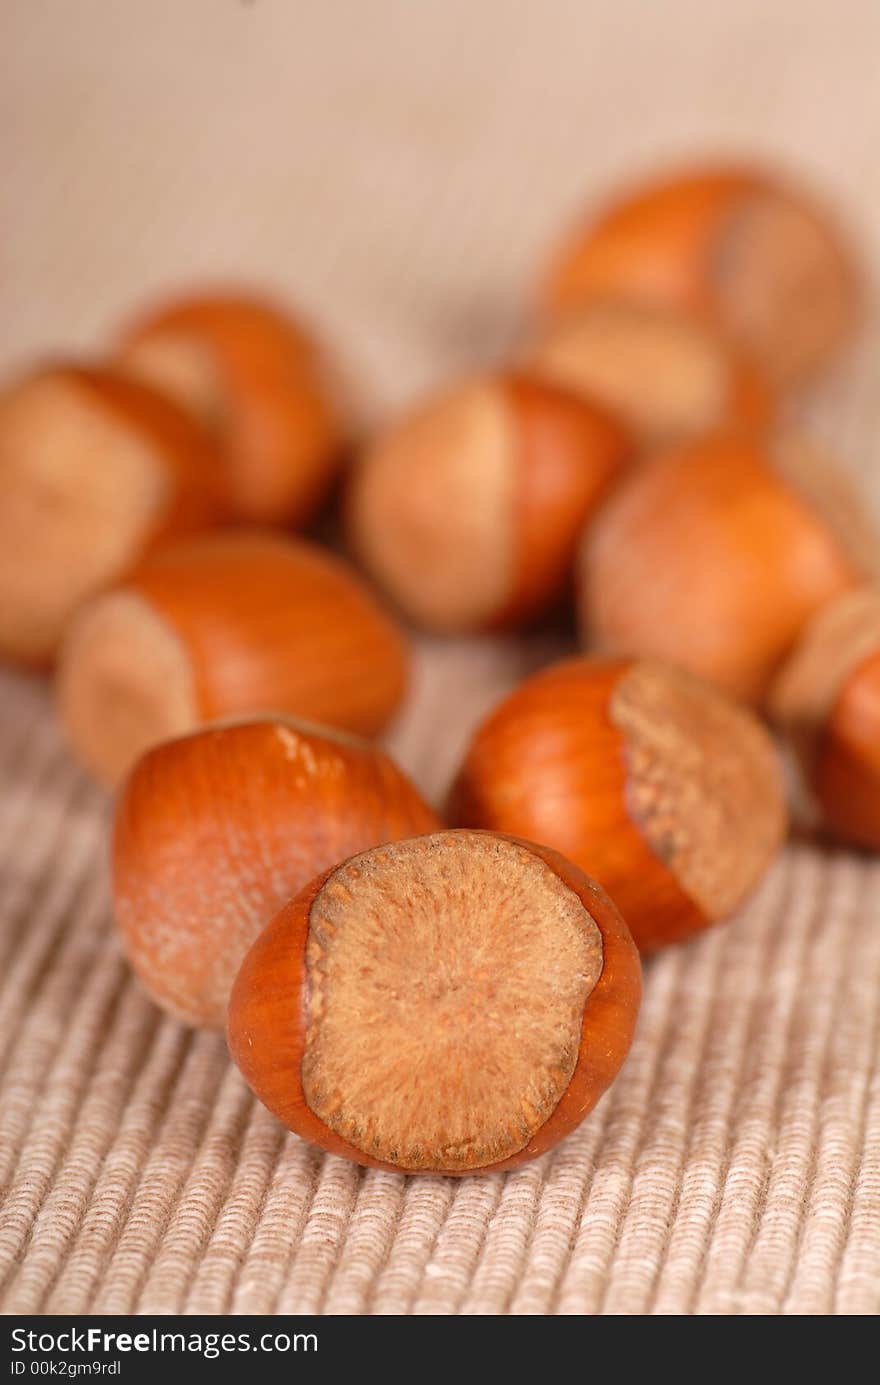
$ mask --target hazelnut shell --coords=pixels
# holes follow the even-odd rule
[[[138,762],[122,787],[116,808],[113,835],[113,908],[131,965],[154,1000],[177,1017],[194,1026],[224,1027],[230,988],[243,955],[262,928],[291,896],[332,864],[372,845],[438,829],[440,822],[393,760],[376,746],[325,728],[280,717],[212,726],[152,748]]]
[[[60,711],[74,749],[92,772],[113,783],[148,746],[218,718],[274,712],[317,721],[367,736],[376,734],[387,722],[404,695],[408,661],[404,638],[367,588],[343,560],[313,544],[268,533],[219,534],[158,549],[124,584],[84,607],[67,636],[59,669],[58,696]]]
[[[131,373],[164,389],[211,429],[223,458],[231,507],[237,517],[254,523],[304,525],[322,504],[337,473],[341,455],[342,425],[320,354],[309,333],[288,314],[267,301],[237,292],[184,297],[144,317],[127,331],[119,348],[119,362]]]
[[[366,1165],[398,1172],[458,1174],[501,1171],[543,1153],[581,1122],[617,1073],[631,1044],[641,993],[638,953],[615,907],[595,883],[549,848],[490,834],[450,832],[376,849],[319,876],[276,916],[249,950],[236,980],[230,1004],[228,1038],[233,1058],[260,1099],[293,1131],[327,1150]],[[365,1018],[356,996],[371,994],[376,970],[384,987],[381,1012],[398,1003],[386,980],[397,952],[410,944],[398,928],[417,928],[407,969],[407,994],[423,1018],[392,1054],[384,1053],[385,1024],[377,1011],[376,1026],[366,1028],[365,1048],[382,1051],[382,1073],[368,1071],[363,1048],[355,1070],[356,1092],[342,1090],[328,1100],[330,1109],[353,1105],[368,1117],[372,1102],[404,1129],[410,1119],[409,1106],[395,1107],[394,1083],[416,1083],[415,1104],[430,1123],[438,1103],[449,1112],[450,1127],[473,1131],[467,1159],[457,1144],[446,1152],[421,1148],[417,1162],[408,1164],[378,1157],[334,1131],[314,1111],[304,1088],[316,1031],[327,1025],[330,998],[308,981],[326,946],[315,937],[315,916],[328,892],[335,898],[339,937],[363,917],[358,890],[366,892],[372,878],[386,904],[375,916],[378,940],[392,930],[381,956],[364,962],[363,977],[351,977],[351,1021],[360,1034]],[[448,1003],[454,1007],[473,984],[474,997],[491,1008],[503,1003],[505,973],[517,972],[519,952],[509,950],[520,936],[509,913],[510,939],[497,901],[504,902],[517,878],[554,891],[557,911],[576,909],[598,945],[575,1036],[568,1080],[555,1070],[551,1080],[563,1089],[551,1112],[509,1157],[475,1164],[474,1151],[486,1137],[484,1105],[462,1105],[469,1078],[488,1083],[486,1060],[497,1057],[501,1067],[489,1083],[487,1103],[505,1119],[505,1102],[512,1104],[511,1120],[535,1125],[535,1111],[518,1108],[517,1095],[504,1081],[519,1068],[531,1034],[528,995],[523,996],[519,1015],[473,1013],[450,1034],[443,1033],[446,980],[452,989]],[[464,910],[486,908],[484,940],[478,928],[462,974],[455,970],[456,920],[464,920]],[[411,893],[427,878],[443,892],[425,918],[411,902]],[[422,945],[439,957],[449,947],[449,966],[423,978],[418,958]],[[527,954],[531,932],[553,924],[546,919],[523,919]],[[469,884],[469,858],[482,880],[479,902]],[[511,1025],[521,1028],[520,1038],[508,1049]],[[410,1071],[410,1053],[422,1057],[418,1072]],[[529,974],[516,978],[527,991]],[[534,977],[541,993],[544,978]]]

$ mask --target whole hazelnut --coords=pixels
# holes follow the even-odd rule
[[[149,746],[215,719],[272,711],[315,720],[365,735],[377,734],[397,707],[405,690],[407,655],[402,635],[358,577],[342,560],[312,544],[268,533],[217,534],[159,549],[126,582],[85,606],[74,621],[62,650],[58,683],[59,710],[75,752],[99,778],[114,783]]]
[[[585,535],[580,558],[578,585],[582,631],[587,644],[610,653],[649,655],[677,663],[745,700],[760,702],[773,675],[808,620],[821,606],[877,568],[879,550],[873,530],[842,472],[804,442],[788,437],[764,444],[744,438],[719,436],[693,443],[650,460],[624,480]]]
[[[128,371],[161,387],[193,412],[213,432],[223,457],[233,511],[239,518],[257,523],[303,525],[311,518],[326,497],[340,460],[342,428],[317,347],[308,332],[281,308],[260,299],[239,293],[185,296],[145,316],[128,331],[119,348],[119,360]]]
[[[880,848],[880,590],[868,588],[851,591],[830,604],[813,619],[769,691],[768,706],[771,716],[791,739],[799,757],[813,815],[828,832],[839,840],[875,850]]]
[[[224,1027],[231,984],[247,948],[280,907],[321,871],[369,846],[437,829],[441,823],[392,760],[375,746],[331,730],[287,719],[269,718],[207,728],[153,748],[140,759],[123,786],[116,810],[113,841],[113,908],[132,967],[151,996],[174,1016],[196,1026]]]
[[[296,1134],[359,1163],[400,1172],[462,1175],[510,1168],[547,1150],[580,1123],[616,1075],[630,1047],[642,990],[638,954],[617,910],[598,886],[556,853],[532,843],[475,832],[444,832],[374,848],[323,874],[286,906],[253,944],[236,979],[230,1003],[228,1037],[233,1057],[258,1097]]]
[[[773,411],[771,392],[764,375],[744,351],[726,342],[707,326],[662,307],[625,301],[596,300],[547,325],[526,356],[526,366],[534,373],[592,401],[600,401],[624,420],[645,448],[725,428],[761,432],[770,424]]]
[[[743,343],[775,382],[785,385],[799,381],[832,355],[849,333],[857,315],[859,288],[849,253],[828,213],[814,204],[813,196],[785,180],[755,168],[719,165],[671,173],[632,189],[574,234],[557,257],[549,275],[545,298],[552,313],[566,312],[592,299],[622,298],[677,309],[718,325],[732,339]]]
[[[348,495],[348,527],[353,550],[398,606],[420,625],[436,630],[469,632],[516,624],[540,612],[562,594],[568,581],[579,533],[628,458],[630,445],[624,430],[599,406],[584,403],[553,386],[515,375],[500,375],[472,381],[423,406],[380,438],[354,468]]]
[[[524,836],[553,846],[596,879],[616,902],[639,948],[648,951],[684,938],[733,913],[759,881],[774,856],[786,830],[786,814],[780,770],[771,738],[753,715],[689,674],[653,661],[575,658],[561,662],[526,680],[494,710],[474,735],[451,795],[450,820],[454,823]]]
[[[56,364],[37,370],[0,391],[0,655],[25,664],[43,665],[51,661],[73,612],[90,595],[123,576],[159,538],[205,529],[223,519],[224,507],[217,457],[206,434],[188,415],[151,388],[104,368]]]

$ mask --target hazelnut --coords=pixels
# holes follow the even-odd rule
[[[159,549],[124,584],[90,602],[74,621],[61,654],[58,692],[60,711],[75,752],[97,776],[113,783],[150,746],[214,719],[264,712],[286,713],[368,735],[378,732],[394,712],[404,693],[407,660],[403,637],[369,591],[343,561],[315,545],[270,534],[217,534]]]
[[[207,437],[187,415],[153,389],[106,369],[61,365],[39,369],[0,392],[0,655],[26,664],[41,665],[50,662],[72,614],[83,600],[123,575],[159,537],[202,529],[221,520],[223,512],[216,456]]]
[[[784,836],[786,819],[782,781],[773,743],[753,714],[682,671],[652,661],[576,658],[558,663],[528,679],[496,708],[474,735],[452,793],[450,819],[455,823],[519,835],[551,845],[593,876],[614,899],[641,950],[649,951],[686,937],[733,913],[761,878]]]
[[[600,407],[587,405],[555,387],[512,374],[472,381],[427,404],[382,436],[355,468],[349,492],[349,530],[353,547],[374,577],[408,615],[422,626],[443,631],[474,631],[514,624],[536,614],[562,594],[569,576],[579,533],[629,455],[629,441],[621,427]]]
[[[127,370],[165,389],[213,430],[226,464],[226,474],[235,515],[254,523],[305,525],[324,500],[338,468],[342,433],[315,344],[305,330],[287,314],[267,302],[238,294],[184,297],[145,317],[128,332],[120,348],[120,359]]]
[[[743,438],[714,437],[659,456],[626,478],[585,535],[580,561],[579,600],[584,638],[606,652],[649,655],[677,663],[745,700],[760,702],[771,678],[807,621],[822,605],[878,567],[878,542],[844,476],[804,442],[786,437],[766,446]]]
[[[223,1027],[233,978],[248,947],[281,906],[320,872],[366,847],[439,828],[439,820],[388,756],[370,744],[328,729],[287,719],[275,718],[210,727],[151,749],[138,762],[121,791],[115,819],[113,847],[113,907],[131,964],[146,989],[165,1010],[195,1026]]]
[[[772,414],[771,392],[762,373],[743,351],[728,344],[704,325],[662,308],[632,302],[595,300],[547,327],[527,355],[526,364],[534,373],[592,401],[601,401],[625,421],[644,446],[653,446],[724,428],[760,431],[768,427]]]
[[[865,588],[847,593],[821,611],[810,624],[770,690],[768,705],[771,716],[789,735],[799,755],[814,817],[837,839],[872,849],[880,849],[880,590]]]
[[[412,1173],[468,1174],[509,1168],[545,1151],[578,1125],[616,1075],[630,1046],[640,999],[640,967],[635,947],[615,907],[598,886],[553,850],[490,833],[442,832],[374,848],[321,875],[284,908],[254,943],[236,979],[230,1003],[228,1037],[233,1057],[259,1098],[291,1129],[327,1150],[366,1165]]]
[[[831,220],[804,191],[758,169],[718,166],[672,174],[635,188],[569,239],[552,268],[547,289],[548,307],[564,313],[592,299],[621,298],[676,309],[713,323],[749,349],[771,378],[783,386],[798,381],[830,357],[849,333],[857,314],[858,286],[848,252]]]

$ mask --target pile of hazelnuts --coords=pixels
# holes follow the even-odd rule
[[[778,750],[761,713],[796,752],[812,826],[858,847],[880,847],[880,547],[843,474],[810,444],[776,427],[778,406],[841,348],[858,320],[859,281],[836,228],[805,192],[745,166],[689,172],[634,189],[570,238],[547,276],[540,313],[516,362],[455,385],[389,426],[344,464],[351,439],[313,338],[279,308],[240,293],[188,297],[134,322],[103,363],[46,365],[8,386],[0,398],[0,652],[24,666],[56,665],[57,706],[75,753],[98,778],[119,786],[113,837],[113,908],[132,967],[157,1004],[190,1025],[227,1028],[232,1054],[254,1091],[290,1128],[326,1149],[387,1170],[456,1174],[503,1169],[546,1150],[579,1123],[616,1075],[631,1043],[640,1000],[640,956],[733,915],[764,874],[785,836],[788,816]],[[526,679],[477,729],[440,818],[372,738],[384,728],[406,693],[407,640],[392,610],[423,630],[469,634],[546,622],[573,591],[585,650]],[[314,521],[336,488],[346,544],[375,589],[333,548],[293,535]]]

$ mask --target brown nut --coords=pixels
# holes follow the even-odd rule
[[[130,329],[119,348],[119,359],[128,371],[166,390],[212,430],[226,465],[226,478],[234,515],[254,523],[304,525],[321,505],[337,472],[343,430],[316,347],[309,334],[286,312],[258,298],[235,293],[186,296],[151,313]]]
[[[291,1129],[327,1150],[366,1165],[411,1173],[467,1174],[509,1168],[546,1151],[580,1123],[618,1072],[630,1046],[641,993],[639,957],[618,911],[600,888],[555,852],[528,842],[475,832],[445,832],[372,849],[323,874],[287,906],[260,936],[243,962],[231,997],[228,1036],[233,1057],[259,1098]]]
[[[797,382],[830,357],[848,335],[859,310],[859,287],[848,251],[831,219],[803,190],[758,169],[718,166],[670,174],[633,190],[572,236],[555,260],[545,292],[552,313],[566,312],[592,299],[622,298],[675,309],[712,323],[748,349],[772,379],[782,385]]]
[[[367,847],[437,829],[441,823],[393,761],[376,746],[328,729],[288,719],[270,718],[207,728],[149,750],[138,762],[122,789],[115,816],[113,844],[113,907],[132,966],[152,998],[176,1017],[196,1026],[224,1027],[231,984],[248,947],[280,907],[321,871]]]
[[[354,551],[396,604],[421,626],[444,631],[474,631],[519,623],[536,614],[562,594],[570,575],[579,533],[629,456],[630,442],[623,429],[600,407],[587,405],[559,389],[514,374],[473,381],[424,406],[379,439],[354,469],[348,497],[348,528]]]
[[[747,701],[760,702],[774,673],[808,620],[822,605],[876,569],[880,547],[844,475],[801,440],[783,439],[765,445],[742,438],[714,437],[652,459],[624,480],[585,535],[580,561],[579,602],[584,640],[606,652],[655,656],[680,665]]]
[[[210,527],[224,517],[224,501],[218,475],[218,459],[207,435],[188,415],[151,388],[105,368],[59,365],[40,369],[0,392],[0,655],[31,665],[50,663],[73,612],[87,598],[124,575],[158,539]]]
[[[561,662],[524,681],[483,723],[470,744],[451,796],[450,821],[468,826],[521,835],[554,847],[599,881],[618,905],[639,948],[647,951],[684,938],[733,913],[762,877],[785,834],[786,814],[781,776],[773,744],[757,718],[710,687],[679,670],[652,661],[576,659]]]
[[[147,747],[217,718],[273,711],[317,721],[365,735],[377,734],[399,704],[405,690],[407,655],[402,635],[355,573],[341,560],[315,545],[267,533],[213,535],[159,549],[126,583],[85,606],[71,627],[60,661],[58,691],[60,713],[77,755],[99,778],[115,782]]]
[[[773,412],[772,394],[763,373],[741,349],[732,346],[705,325],[663,308],[633,302],[596,300],[547,325],[525,357],[526,366],[535,374],[592,401],[600,401],[624,420],[645,447],[684,439],[722,428],[762,433],[770,423]]]
[[[769,691],[768,706],[772,718],[788,734],[798,752],[814,815],[830,834],[843,841],[876,850],[880,847],[880,590],[867,588],[851,591],[828,605],[814,618]]]

